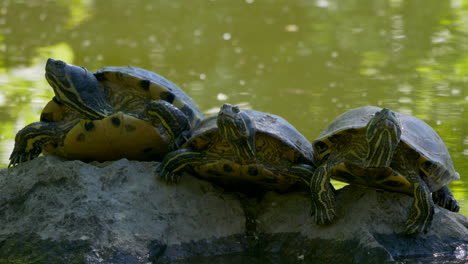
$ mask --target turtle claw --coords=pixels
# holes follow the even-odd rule
[[[159,178],[165,181],[166,183],[171,184],[177,184],[180,180],[180,175],[178,175],[162,168],[161,164],[157,167],[156,171],[159,175]]]
[[[169,173],[167,174],[163,176],[162,176],[165,182],[171,184],[177,184],[180,180],[180,176],[176,176],[178,175],[171,173],[169,174]]]
[[[32,152],[26,153],[22,153],[20,154],[16,152],[18,151],[13,151],[13,152],[10,157],[10,161],[8,167],[9,168],[13,168],[23,163],[33,159],[39,156],[39,154],[36,154]]]
[[[8,166],[9,170],[10,168],[14,168],[20,163],[17,162],[10,162]]]
[[[451,199],[450,199],[444,203],[444,207],[453,212],[459,212],[460,208],[459,202],[455,200],[455,198]]]
[[[20,164],[21,162],[20,163],[21,157],[21,155],[16,155],[16,153],[12,153],[12,155],[10,157],[10,161],[8,167],[9,168],[13,168]]]
[[[444,208],[453,212],[459,212],[460,208],[458,201],[455,198],[448,187],[444,185],[444,187],[437,191],[433,193],[432,194],[432,198],[434,203]]]
[[[27,127],[18,132],[15,139],[15,146],[9,158],[10,161],[8,167],[9,168],[15,167],[22,163],[33,159],[39,156],[42,151],[42,147],[38,147],[35,145],[43,145],[36,142],[29,142],[22,138],[25,138],[24,134],[28,134],[26,133]],[[28,144],[33,145],[33,147],[28,147],[27,148]]]
[[[458,203],[453,196],[451,197],[445,197],[440,199],[436,201],[434,201],[435,203],[444,208],[453,212],[459,212],[460,208],[459,204]]]

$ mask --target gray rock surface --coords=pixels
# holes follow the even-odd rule
[[[16,262],[21,263],[250,263],[313,263],[317,261],[324,263],[381,263],[387,261],[410,261],[464,263],[468,260],[468,221],[463,215],[436,208],[433,225],[427,234],[411,237],[402,234],[412,198],[404,195],[349,186],[337,191],[337,198],[339,217],[335,224],[327,227],[316,226],[309,215],[310,205],[307,193],[297,192],[282,194],[271,192],[255,197],[248,197],[239,193],[227,192],[217,186],[186,174],[178,185],[168,185],[156,179],[154,172],[158,163],[121,160],[113,162],[87,164],[79,161],[66,161],[53,157],[41,157],[9,170],[0,170],[0,263]]]

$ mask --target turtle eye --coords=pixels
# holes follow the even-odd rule
[[[65,66],[65,63],[63,61],[57,60],[56,62],[55,60],[55,65],[56,67],[60,67],[61,68]]]
[[[233,112],[237,114],[238,112],[239,114],[240,110],[237,106],[233,106],[232,109]]]

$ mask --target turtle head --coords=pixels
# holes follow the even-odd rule
[[[368,154],[366,160],[369,167],[385,167],[389,166],[395,149],[400,142],[401,130],[400,121],[394,112],[386,108],[385,108],[380,111],[376,112],[374,116],[368,121],[366,132],[366,137],[368,145]]]
[[[55,96],[57,100],[75,110],[90,119],[101,119],[113,113],[113,110],[107,101],[105,92],[94,75],[90,72],[87,69],[66,63],[62,61],[49,58],[46,65],[46,73],[45,75],[47,80],[54,90]]]
[[[255,147],[255,127],[250,117],[244,112],[239,109],[239,107],[228,104],[224,104],[219,111],[217,119],[217,124],[220,136],[229,142],[237,154],[239,159],[254,160],[256,152]]]

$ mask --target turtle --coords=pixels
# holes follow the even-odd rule
[[[93,73],[84,68],[49,58],[46,64],[46,79],[53,88],[55,96],[44,108],[39,121],[26,126],[18,132],[15,138],[15,146],[10,158],[10,167],[34,158],[42,152],[47,155],[54,155],[69,159],[106,161],[124,158],[139,160],[161,160],[165,154],[181,145],[187,137],[191,128],[203,119],[202,113],[184,91],[160,75],[140,68],[130,67],[105,67]]]
[[[438,134],[427,123],[413,116],[374,106],[364,106],[345,112],[330,123],[312,143],[317,161],[319,165],[310,181],[310,186],[312,198],[312,210],[316,223],[321,225],[330,224],[336,219],[334,192],[330,186],[330,178],[353,184],[395,192],[403,193],[414,197],[409,216],[405,223],[405,234],[412,235],[426,232],[433,221],[434,203],[457,213],[459,206],[447,184],[460,178],[454,167],[453,163],[447,148]]]
[[[298,188],[308,189],[310,179],[315,169],[314,155],[311,143],[295,128],[283,118],[272,114],[253,110],[241,109],[237,106],[223,103],[218,114],[207,118],[192,130],[191,136],[181,148],[175,151],[168,153],[158,167],[157,172],[162,179],[170,183],[179,182],[182,172],[187,171],[195,172],[196,176],[213,181],[226,188],[233,189],[244,188],[249,185],[255,188],[282,192]]]

